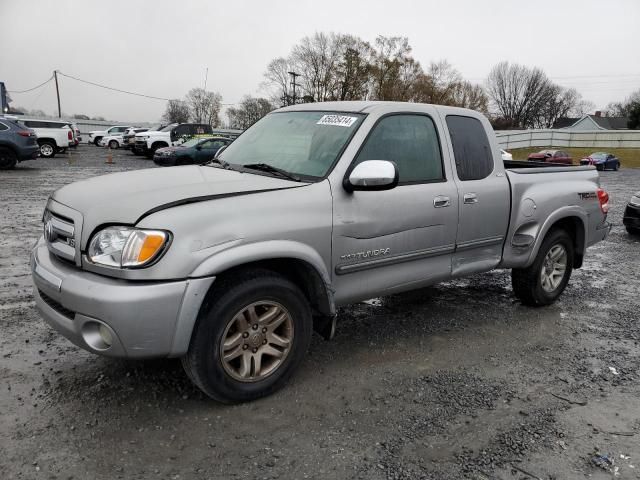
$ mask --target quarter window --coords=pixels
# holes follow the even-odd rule
[[[393,161],[398,165],[400,183],[419,183],[440,181],[444,179],[440,148],[436,128],[431,118],[425,115],[403,114],[384,117],[376,124],[366,140],[364,145],[356,157],[355,165],[367,160],[384,160]]]
[[[494,170],[494,163],[492,154],[488,139],[484,128],[481,122],[477,118],[463,116],[449,115],[446,119],[453,148],[457,173],[460,180],[477,180],[485,178]]]

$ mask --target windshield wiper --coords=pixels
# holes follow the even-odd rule
[[[241,166],[246,169],[257,170],[266,172],[276,174],[288,179],[296,181],[301,181],[300,177],[285,170],[273,166],[269,164],[263,163],[256,163],[252,164],[248,164]]]

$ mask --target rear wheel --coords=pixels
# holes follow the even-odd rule
[[[56,146],[54,143],[47,141],[43,141],[41,142],[40,143],[40,153],[41,157],[48,158],[52,158],[55,156],[56,152]]]
[[[558,229],[550,231],[545,238],[532,265],[526,268],[512,270],[512,282],[514,293],[525,305],[534,306],[548,305],[554,302],[564,291],[571,275],[574,257],[573,241],[566,231]]]
[[[0,169],[5,170],[14,168],[17,163],[17,158],[15,152],[14,152],[8,148],[4,147],[0,147]]]
[[[270,394],[282,387],[301,362],[308,347],[312,331],[312,320],[310,308],[306,299],[298,287],[283,277],[268,271],[249,272],[223,282],[215,289],[203,305],[198,321],[193,333],[188,353],[182,359],[185,370],[195,385],[210,397],[220,402],[231,403],[253,400]]]

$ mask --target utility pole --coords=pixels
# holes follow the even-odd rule
[[[291,83],[293,90],[293,102],[292,102],[295,106],[296,102],[296,86],[302,86],[296,83],[296,78],[302,75],[292,71],[291,71],[287,74],[291,75],[292,79]]]
[[[208,75],[208,67],[206,67],[205,77],[204,84],[204,90],[206,91]]]
[[[60,98],[58,80],[57,74],[57,70],[53,70],[55,71],[53,72],[55,81],[57,100],[58,110],[58,117],[61,118],[61,109]]]

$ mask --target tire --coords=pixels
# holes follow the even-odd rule
[[[55,156],[57,149],[56,145],[52,142],[48,141],[43,141],[39,143],[40,149],[40,156],[44,158],[51,158],[55,157]]]
[[[640,236],[640,228],[631,227],[627,226],[626,228],[627,232],[631,235],[638,236]]]
[[[285,278],[266,270],[260,270],[241,274],[222,282],[212,290],[203,304],[191,340],[188,352],[182,359],[183,366],[190,379],[210,398],[223,403],[236,403],[254,400],[269,395],[283,386],[301,362],[309,345],[312,332],[312,316],[308,302],[299,288]],[[241,321],[250,317],[240,314],[252,309],[262,327],[254,328],[257,323]],[[265,314],[276,311],[276,316],[270,320],[264,320]],[[222,339],[234,339],[225,351]],[[227,361],[223,359],[224,351],[234,359]],[[283,315],[285,319],[277,326],[273,326]],[[271,356],[276,350],[280,351],[281,357]],[[288,338],[288,348],[281,341]]]
[[[142,155],[142,151],[141,153],[138,149],[135,148],[132,148],[132,151],[135,156],[139,156]]]
[[[597,172],[598,171],[603,171],[605,170],[604,165],[596,165]]]
[[[102,138],[103,137],[95,137],[93,141],[93,142],[95,146],[100,146],[99,144]]]
[[[119,148],[119,145],[117,141],[113,140],[111,140],[108,145],[110,149],[114,150]]]
[[[512,284],[514,293],[525,305],[537,307],[551,304],[562,294],[571,276],[574,258],[574,249],[572,239],[566,231],[561,229],[554,229],[549,232],[543,241],[536,257],[531,266],[521,269],[512,269]],[[543,272],[548,272],[552,265],[547,257],[553,250],[557,253],[556,247],[563,249],[565,254],[564,261],[564,270],[561,277],[554,277],[555,284],[544,284]],[[561,256],[558,260],[561,265],[563,260]]]
[[[615,163],[614,164],[613,170],[615,171],[618,171],[620,166],[621,165],[617,162]]]
[[[17,162],[17,157],[14,151],[8,148],[4,147],[0,147],[0,170],[7,170],[12,169],[16,166]]]

